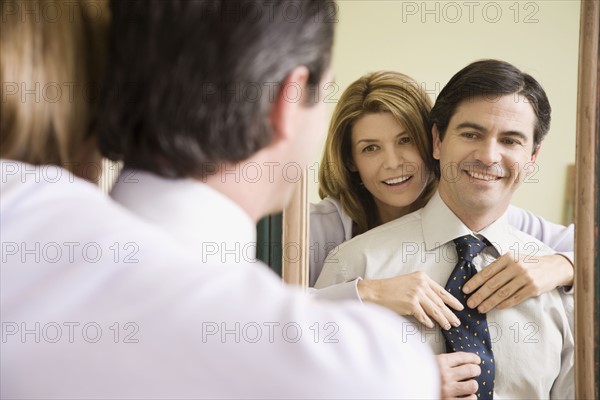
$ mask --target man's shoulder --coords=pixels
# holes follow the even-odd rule
[[[156,255],[169,253],[168,249],[183,253],[182,249],[175,243],[159,228],[149,224],[113,201],[95,185],[74,176],[67,171],[56,167],[52,176],[48,175],[44,178],[44,168],[53,166],[33,166],[21,163],[16,163],[17,168],[26,168],[29,174],[20,177],[20,173],[3,178],[1,185],[2,199],[0,203],[2,224],[1,228],[3,240],[43,248],[47,243],[59,249],[61,257],[51,262],[56,265],[63,263],[76,264],[78,260],[85,264],[89,264],[86,258],[96,262],[118,263],[129,260],[134,261],[144,248],[147,255],[151,248]],[[78,257],[67,257],[73,251]],[[93,249],[85,252],[82,256],[81,249]]]
[[[355,248],[357,252],[368,247],[371,252],[375,248],[393,246],[401,243],[405,241],[420,241],[423,239],[422,228],[422,209],[421,209],[379,226],[353,238],[349,241],[342,243],[339,247],[339,251],[348,251]]]
[[[96,186],[74,175],[70,172],[57,166],[47,165],[38,166],[7,160],[2,160],[3,177],[0,185],[2,193],[2,200],[0,204],[3,220],[7,221],[17,218],[30,219],[40,225],[44,219],[53,219],[58,220],[57,214],[63,214],[62,224],[77,224],[82,226],[78,218],[88,218],[105,212],[114,213],[116,218],[127,218],[124,211],[110,201],[106,195]],[[8,174],[3,173],[10,168],[12,172]]]
[[[556,253],[553,249],[548,246],[534,237],[526,233],[519,230],[511,225],[507,225],[507,232],[510,238],[509,242],[511,248],[501,250],[504,252],[513,251],[520,253],[528,254],[532,256],[542,256]]]
[[[414,236],[422,236],[419,230],[415,229],[421,227],[422,219],[422,209],[416,211],[372,229],[356,237],[362,239],[381,237],[390,235],[416,237]]]

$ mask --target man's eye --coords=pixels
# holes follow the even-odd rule
[[[503,142],[508,145],[513,145],[520,144],[520,142],[514,139],[506,138],[502,140],[504,141]]]
[[[470,132],[466,132],[462,133],[462,136],[469,139],[472,139],[477,137],[476,133]]]

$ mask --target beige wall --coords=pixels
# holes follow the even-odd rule
[[[538,162],[539,168],[534,177],[538,183],[525,183],[514,196],[514,204],[529,209],[554,222],[562,222],[567,165],[574,162],[575,148],[575,124],[579,25],[579,0],[507,1],[393,1],[338,0],[339,9],[333,67],[339,92],[330,97],[336,100],[350,83],[366,72],[384,69],[396,70],[412,76],[428,90],[433,99],[453,74],[474,60],[485,58],[496,58],[508,61],[534,76],[546,88],[553,110],[551,130],[543,146]],[[317,185],[311,171],[309,201],[318,202]],[[320,152],[315,158],[315,164],[320,158]]]

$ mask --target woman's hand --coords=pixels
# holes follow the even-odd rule
[[[362,280],[358,282],[358,289],[361,299],[381,305],[405,316],[409,315],[414,317],[421,323],[429,328],[434,328],[432,318],[444,329],[449,330],[453,326],[460,326],[460,321],[448,306],[460,311],[464,308],[458,300],[423,272],[415,272],[409,274],[381,280]]]
[[[473,293],[467,301],[467,306],[471,308],[477,308],[479,312],[484,313],[494,308],[503,309],[517,305],[528,299],[550,291],[559,286],[568,286],[573,284],[573,267],[568,259],[558,254],[554,255],[536,257],[507,253],[502,256],[472,277],[463,287],[462,291],[468,294]]]
[[[475,394],[478,388],[478,382],[472,378],[480,375],[481,371],[480,364],[481,360],[478,356],[472,353],[462,352],[442,354],[436,356],[436,360],[441,373],[442,399],[454,399],[459,398],[476,399]]]

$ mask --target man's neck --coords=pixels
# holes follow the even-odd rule
[[[224,170],[230,173],[223,173],[219,171],[202,179],[202,182],[226,196],[241,207],[256,224],[264,216],[279,211],[273,201],[278,195],[276,186],[268,181],[269,174],[261,169],[259,179],[248,179],[239,171],[243,171],[243,165],[237,164],[235,165],[227,165]],[[237,169],[238,173],[233,173]],[[252,165],[261,165],[257,163]]]
[[[479,232],[498,220],[506,211],[508,207],[500,208],[493,210],[479,210],[471,208],[467,210],[464,208],[455,206],[452,201],[448,201],[442,190],[439,193],[442,200],[445,204],[461,221],[469,229],[474,232]]]

